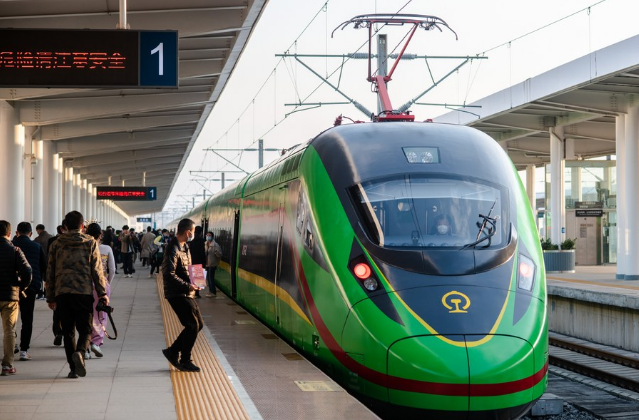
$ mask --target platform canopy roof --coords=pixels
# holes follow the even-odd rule
[[[106,186],[110,175],[113,186],[140,186],[145,172],[146,186],[157,186],[158,201],[120,201],[116,203],[130,216],[161,211],[207,119],[233,71],[268,0],[137,0],[127,2],[127,22],[132,30],[178,30],[179,89],[0,88],[0,97],[14,106],[23,125],[35,127],[33,138],[56,142],[57,151],[73,169],[94,186]],[[118,0],[21,0],[17,1],[0,1],[0,28],[101,29],[115,29],[120,21]]]
[[[473,108],[448,113],[435,119],[439,122],[469,125],[486,133],[502,145],[518,169],[523,169],[528,165],[538,165],[550,162],[550,127],[563,127],[566,144],[566,158],[571,159],[582,159],[616,154],[616,116],[625,114],[629,106],[639,105],[639,35],[597,51],[472,103]]]

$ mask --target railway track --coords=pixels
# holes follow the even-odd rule
[[[595,344],[572,338],[550,333],[549,363],[553,365],[635,392],[639,392],[639,355],[621,350]]]

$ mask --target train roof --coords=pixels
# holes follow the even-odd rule
[[[311,141],[310,146],[316,149],[335,184],[347,183],[344,187],[389,174],[422,173],[435,173],[454,174],[462,177],[477,178],[503,183],[511,187],[508,180],[512,180],[513,168],[512,163],[505,152],[496,141],[484,133],[470,127],[447,124],[406,122],[392,122],[387,123],[372,123],[352,124],[335,127],[324,132]],[[409,163],[407,159],[407,149],[424,148],[433,149],[438,155],[437,161],[429,164]]]

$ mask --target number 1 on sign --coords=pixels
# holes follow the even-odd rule
[[[156,48],[151,51],[151,55],[158,53],[159,57],[159,61],[158,72],[161,77],[163,74],[163,43],[160,43]]]

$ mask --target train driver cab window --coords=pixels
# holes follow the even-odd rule
[[[506,208],[502,203],[507,201],[507,195],[502,187],[479,180],[409,175],[365,182],[350,190],[360,217],[370,239],[379,246],[390,248],[423,248],[440,247],[473,248],[478,249],[504,246],[508,235],[508,218]]]

